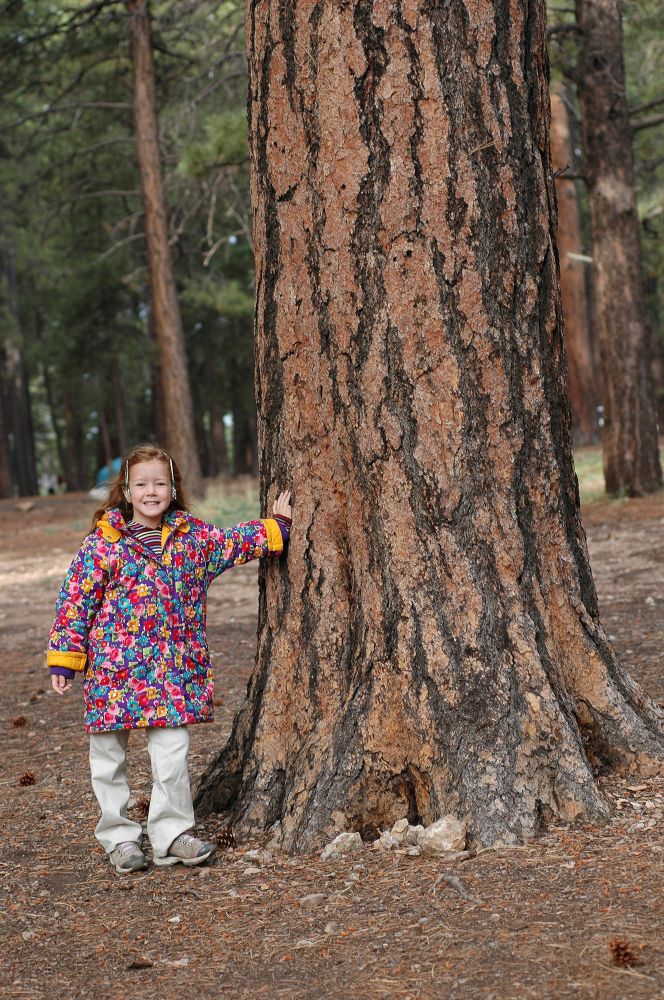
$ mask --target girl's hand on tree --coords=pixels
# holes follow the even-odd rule
[[[273,505],[273,515],[281,515],[290,518],[292,517],[292,509],[290,501],[291,494],[289,489],[281,492],[279,496],[275,501]]]
[[[70,690],[72,686],[70,681],[64,676],[55,674],[51,674],[51,683],[53,688],[58,694],[63,695]]]

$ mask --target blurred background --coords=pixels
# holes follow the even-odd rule
[[[0,23],[0,497],[88,490],[107,479],[128,447],[141,440],[167,441],[163,373],[165,363],[151,309],[145,211],[141,185],[140,141],[132,98],[137,69],[132,4],[117,0],[3,0]],[[149,26],[167,241],[181,319],[181,351],[189,375],[192,430],[199,472],[206,479],[256,473],[256,426],[253,377],[253,259],[248,172],[244,3],[198,0],[152,0]],[[569,388],[578,458],[600,494],[603,413],[595,332],[597,305],[592,276],[592,243],[578,90],[581,43],[574,4],[559,0],[549,5],[549,49],[552,72],[552,146],[560,215],[559,246],[570,372]],[[623,53],[635,165],[634,182],[641,237],[640,269],[645,293],[648,354],[660,424],[664,393],[664,24],[659,0],[623,3]]]

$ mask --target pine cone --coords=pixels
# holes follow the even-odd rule
[[[30,771],[27,771],[20,777],[18,782],[19,786],[25,787],[33,785],[36,783],[36,778],[34,772]]]
[[[633,965],[637,963],[637,957],[629,943],[624,939],[615,938],[609,942],[609,948],[613,962],[616,966],[625,967]]]
[[[216,841],[219,847],[224,848],[231,848],[236,846],[236,840],[232,828],[226,827],[218,832],[216,835]]]
[[[25,717],[21,715],[16,717],[12,720],[12,725],[17,728],[22,727],[26,725],[27,721]]]

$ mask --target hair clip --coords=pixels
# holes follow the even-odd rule
[[[172,459],[167,455],[168,460],[170,469],[171,483],[171,496],[172,500],[175,500],[177,496],[177,491],[175,481]]]

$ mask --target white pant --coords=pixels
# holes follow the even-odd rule
[[[188,770],[189,730],[185,727],[147,727],[146,731],[152,768],[153,785],[147,822],[147,831],[155,856],[165,856],[174,839],[194,826],[194,812]],[[142,826],[126,817],[130,790],[127,780],[126,757],[129,729],[90,734],[90,763],[92,787],[101,809],[101,817],[95,829],[95,835],[108,854],[120,843],[126,841],[141,842]]]

